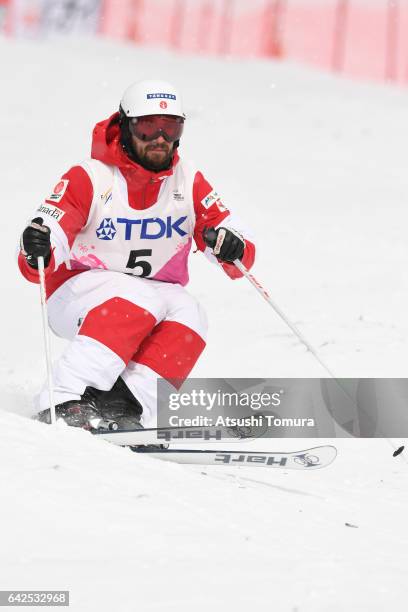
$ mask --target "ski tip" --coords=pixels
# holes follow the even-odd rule
[[[323,447],[327,453],[325,464],[320,467],[326,467],[332,463],[333,463],[336,458],[338,454],[338,451],[336,447],[332,445],[328,445],[325,447]]]
[[[398,456],[404,451],[405,447],[403,444],[402,446],[401,446],[393,452],[393,457],[397,457]]]

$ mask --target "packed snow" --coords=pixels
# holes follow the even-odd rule
[[[0,464],[1,483],[0,528],[1,589],[70,589],[73,611],[194,610],[275,610],[282,612],[380,611],[403,605],[408,558],[406,457],[392,458],[392,446],[385,440],[336,440],[339,458],[324,471],[298,472],[173,465],[135,454],[63,425],[54,428],[32,421],[32,398],[45,377],[39,291],[18,275],[14,252],[26,220],[66,169],[89,155],[92,125],[116,110],[122,92],[131,81],[150,76],[174,81],[184,92],[188,117],[180,154],[194,159],[232,209],[247,221],[258,241],[258,261],[253,271],[338,376],[407,377],[407,192],[407,90],[343,80],[295,65],[188,57],[101,40],[56,39],[43,42],[1,40],[0,156],[3,161],[2,183],[3,324],[0,370],[2,392]],[[318,377],[326,374],[246,281],[232,282],[198,253],[191,256],[191,290],[207,309],[211,326],[208,346],[192,375],[199,377]],[[286,440],[248,442],[247,449],[293,450],[313,445],[313,440]],[[53,357],[57,357],[65,342],[52,338]]]

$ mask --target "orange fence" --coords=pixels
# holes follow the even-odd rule
[[[248,57],[290,58],[314,64],[322,68],[344,73],[358,78],[383,79],[401,82],[408,81],[408,0],[104,0],[100,31],[107,35],[125,37],[138,43],[167,46],[189,53],[217,54]]]
[[[5,30],[12,34],[46,35],[48,29],[65,31],[80,31],[78,24],[86,14],[88,19],[87,31],[94,31],[106,36],[129,40],[140,45],[161,46],[188,53],[243,57],[288,58],[302,61],[359,78],[382,79],[403,83],[408,81],[408,0],[51,0],[0,0],[0,9],[8,6],[8,16],[3,19]],[[58,21],[50,17],[51,11],[67,17]]]

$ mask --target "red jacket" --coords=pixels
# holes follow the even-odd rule
[[[111,166],[118,167],[127,184],[130,207],[137,210],[147,209],[156,203],[160,189],[162,177],[171,175],[175,166],[180,162],[177,150],[175,151],[170,169],[158,173],[147,170],[129,158],[125,153],[120,142],[119,113],[115,113],[108,119],[100,122],[94,127],[91,157]],[[59,225],[63,231],[70,249],[76,236],[86,224],[93,199],[93,187],[89,175],[82,166],[74,166],[62,176],[54,191],[63,186],[62,197],[58,201],[58,208],[65,213],[59,221]],[[193,187],[193,199],[196,218],[194,237],[198,250],[203,251],[207,248],[201,236],[205,227],[229,226],[230,212],[217,196],[212,205],[208,207],[203,206],[202,201],[214,191],[212,185],[206,180],[201,172],[196,171]],[[51,295],[64,281],[84,270],[69,270],[64,263],[56,266],[54,251],[46,271],[47,295]],[[38,272],[27,264],[25,257],[20,252],[19,259],[19,266],[23,276],[33,282],[39,282]],[[248,269],[252,266],[255,258],[255,245],[246,239],[246,246],[242,261]],[[233,264],[221,263],[222,267],[229,276],[234,279],[243,276]],[[51,196],[45,199],[45,204],[56,203]],[[42,216],[37,211],[33,216]],[[230,224],[233,229],[242,230]]]

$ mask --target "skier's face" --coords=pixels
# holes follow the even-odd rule
[[[168,143],[161,135],[157,138],[151,141],[144,141],[131,134],[133,146],[137,155],[145,167],[157,171],[168,168],[170,162],[173,154],[174,142]]]

